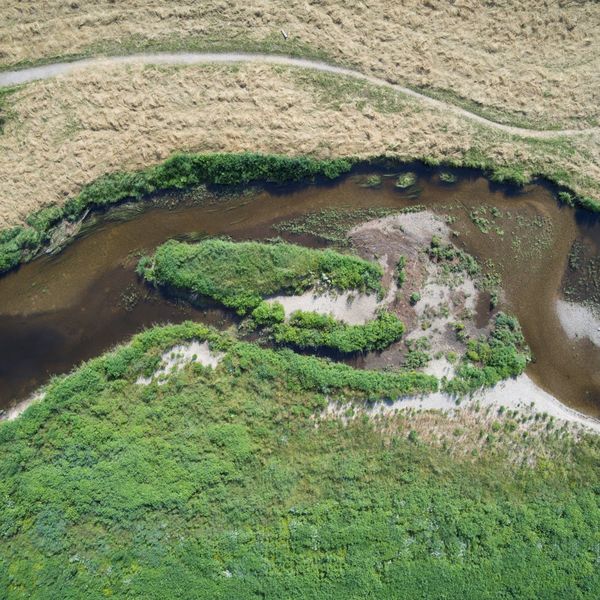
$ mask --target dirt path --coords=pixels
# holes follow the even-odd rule
[[[389,88],[397,92],[416,99],[431,107],[458,115],[484,125],[510,134],[536,138],[549,138],[597,133],[599,128],[554,130],[535,130],[507,125],[495,122],[455,105],[435,99],[405,87],[390,83],[382,79],[347,68],[331,65],[323,62],[277,55],[245,53],[155,53],[88,59],[71,62],[63,62],[13,71],[0,72],[0,87],[22,84],[37,80],[50,78],[60,74],[68,73],[78,69],[94,67],[99,64],[166,64],[170,65],[250,63],[254,62],[295,67],[346,76],[365,81],[376,86]]]

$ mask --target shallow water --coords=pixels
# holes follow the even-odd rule
[[[423,170],[417,183],[418,198],[414,199],[414,189],[404,192],[394,188],[394,177],[384,178],[381,188],[363,188],[364,174],[351,175],[334,184],[273,188],[250,192],[232,198],[215,195],[198,202],[185,197],[174,206],[159,202],[130,220],[116,221],[107,215],[58,255],[43,257],[0,279],[0,406],[7,406],[31,393],[54,374],[66,372],[81,361],[97,355],[152,324],[197,319],[222,327],[234,322],[231,316],[215,307],[194,308],[168,300],[139,281],[134,271],[139,253],[149,252],[168,238],[195,235],[228,235],[237,240],[276,237],[272,224],[325,208],[407,207],[418,203],[452,218],[451,228],[457,232],[455,242],[484,262],[490,259],[501,276],[506,295],[501,307],[517,314],[537,361],[528,368],[533,380],[567,404],[593,415],[600,416],[600,351],[589,342],[568,340],[555,314],[555,300],[563,282],[575,276],[568,273],[568,255],[575,239],[580,239],[593,257],[600,244],[600,225],[597,219],[558,205],[549,191],[541,186],[531,186],[514,195],[478,176],[464,176],[454,185],[441,185],[435,172]],[[487,303],[481,302],[476,317],[479,321],[489,318]],[[309,237],[299,238],[289,235],[289,240],[316,243]],[[580,285],[579,296],[585,296],[587,287]]]

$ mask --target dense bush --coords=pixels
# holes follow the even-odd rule
[[[396,397],[402,390],[435,389],[435,379],[423,375],[363,371],[285,350],[271,351],[231,340],[195,323],[148,330],[126,345],[49,384],[45,400],[30,407],[18,420],[0,424],[0,596],[10,599],[142,598],[146,600],[257,598],[439,598],[458,599],[503,598],[596,598],[600,583],[597,546],[600,533],[600,450],[597,440],[552,438],[558,458],[522,464],[507,461],[501,452],[465,458],[426,445],[415,431],[382,429],[378,421],[319,419],[329,398]],[[188,339],[206,339],[227,354],[216,370],[189,366],[163,384],[137,385],[134,380],[165,350]]]
[[[331,250],[316,250],[285,243],[269,244],[254,242],[233,242],[215,239],[209,239],[196,244],[183,243],[171,240],[159,247],[151,259],[145,258],[140,261],[137,271],[149,281],[212,298],[242,314],[257,307],[264,297],[280,292],[300,293],[317,283],[342,290],[353,289],[364,291],[380,292],[381,266],[353,256],[343,255]]]
[[[277,323],[282,323],[285,318],[285,312],[283,306],[277,302],[271,302],[262,301],[252,312],[252,319],[256,325],[263,326],[271,326]]]
[[[275,325],[273,329],[273,337],[276,343],[291,345],[300,348],[328,348],[344,353],[366,352],[384,349],[402,337],[404,326],[397,316],[387,311],[381,311],[375,319],[363,325],[350,325],[337,321],[333,317],[312,312],[295,311],[287,322]]]
[[[531,359],[531,355],[526,343],[517,319],[504,313],[497,313],[495,320],[494,327],[487,339],[470,340],[467,345],[467,352],[464,359],[457,369],[455,377],[447,383],[445,387],[446,391],[456,394],[467,393],[483,387],[492,387],[502,380],[519,375],[523,372]]]

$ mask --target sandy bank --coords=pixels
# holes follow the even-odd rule
[[[501,382],[493,388],[477,392],[471,398],[463,400],[457,405],[456,399],[440,392],[419,397],[403,398],[390,403],[377,402],[363,410],[371,416],[382,415],[390,415],[397,412],[410,409],[421,411],[441,411],[450,415],[460,411],[469,410],[477,403],[483,408],[490,406],[496,409],[503,408],[531,414],[545,414],[559,421],[576,425],[588,431],[600,434],[600,420],[589,417],[566,406],[535,384],[528,375],[524,374],[518,377]],[[324,417],[340,417],[345,414],[347,406],[330,404],[324,413]]]
[[[579,304],[562,300],[558,300],[556,304],[556,309],[561,325],[570,338],[575,339],[587,338],[595,345],[600,347],[600,320],[590,308]]]
[[[211,351],[207,341],[201,343],[195,340],[187,344],[178,345],[164,352],[161,358],[161,366],[149,377],[140,376],[136,381],[137,384],[143,385],[147,385],[155,380],[160,385],[164,384],[171,374],[184,368],[184,366],[193,362],[212,368],[216,368],[225,354]]]
[[[330,292],[321,295],[313,290],[310,290],[301,295],[289,296],[280,295],[269,299],[268,302],[279,302],[284,308],[286,315],[298,310],[315,312],[330,315],[336,319],[352,325],[363,324],[373,319],[379,306],[378,298],[372,294],[367,295],[348,291],[337,294]]]

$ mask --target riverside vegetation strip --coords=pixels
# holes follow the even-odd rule
[[[34,257],[45,247],[50,244],[62,225],[72,223],[85,216],[89,210],[106,208],[127,200],[140,200],[151,194],[162,190],[183,189],[203,184],[230,185],[242,185],[254,182],[280,183],[306,181],[319,177],[333,180],[348,172],[357,161],[353,159],[341,159],[319,160],[308,157],[291,157],[248,153],[200,153],[176,154],[160,164],[135,172],[120,172],[108,174],[85,186],[78,195],[67,200],[62,206],[52,205],[32,213],[27,219],[26,225],[0,230],[0,275]],[[526,182],[523,173],[499,168],[490,174],[495,182],[522,184]],[[600,211],[600,205],[591,198],[577,196],[563,190],[561,198],[571,206],[578,204],[591,211]],[[491,168],[484,159],[476,158],[465,165],[483,169]]]
[[[250,153],[238,154],[215,154],[184,154],[175,155],[160,165],[132,173],[114,173],[101,178],[83,189],[76,197],[69,200],[61,207],[52,205],[33,214],[27,219],[27,225],[0,231],[0,273],[6,272],[23,261],[35,255],[43,245],[49,241],[54,227],[64,219],[74,221],[83,216],[89,209],[107,207],[128,199],[140,199],[144,196],[160,190],[185,188],[204,183],[233,185],[254,182],[288,182],[321,176],[332,179],[349,170],[352,164],[345,160],[328,160],[320,161],[308,158],[291,158],[280,156],[268,156]]]
[[[329,399],[362,404],[365,398],[393,397],[413,389],[399,374],[362,371],[291,352],[267,350],[226,337],[197,323],[150,329],[127,344],[48,384],[44,400],[31,406],[18,420],[0,424],[0,537],[0,586],[8,598],[145,598],[306,598],[391,597],[494,598],[498,597],[595,598],[600,585],[598,562],[600,455],[598,437],[573,438],[559,430],[545,429],[542,448],[552,453],[538,461],[533,437],[520,440],[531,447],[530,460],[515,464],[506,458],[507,443],[516,436],[511,417],[499,414],[480,453],[450,456],[445,445],[420,442],[418,417],[397,421],[393,434],[369,420],[315,422]],[[214,370],[194,363],[171,375],[164,384],[136,385],[137,377],[152,375],[166,350],[193,340],[206,341],[225,356]]]
[[[266,65],[251,65],[167,67],[159,65],[103,66],[46,82],[24,85],[7,99],[7,121],[0,139],[0,226],[21,224],[33,211],[53,203],[61,206],[102,174],[140,169],[158,163],[179,151],[261,152],[267,154],[293,154],[324,159],[352,156],[364,161],[383,156],[406,162],[420,159],[431,163],[482,168],[496,179],[526,182],[540,175],[571,190],[582,199],[600,199],[600,136],[592,134],[550,139],[533,139],[495,131],[452,114],[404,98],[400,104],[397,93],[337,75]]]

